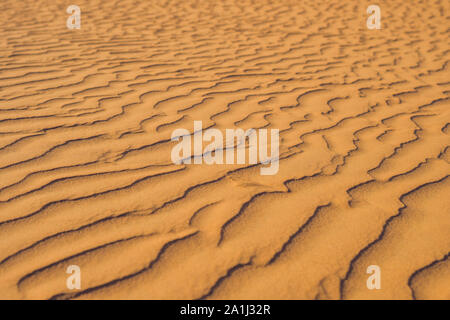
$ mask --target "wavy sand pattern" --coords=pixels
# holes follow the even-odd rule
[[[1,2],[0,8],[0,299],[104,299],[117,298],[164,299],[450,299],[450,143],[450,90],[449,1],[380,1],[382,30],[368,30],[366,8],[373,3],[362,1],[315,0],[137,1],[34,1]],[[172,131],[179,128],[193,129],[193,120],[203,120],[203,128],[280,128],[280,167],[277,175],[261,176],[257,165],[173,165],[170,159]],[[66,289],[66,267],[73,264],[82,267],[82,290]],[[81,7],[81,30],[67,30],[65,9],[72,3]],[[368,290],[366,269],[370,265],[380,265],[382,290]]]

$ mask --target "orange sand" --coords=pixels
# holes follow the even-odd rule
[[[314,0],[226,0],[120,1],[82,0],[60,1],[25,0],[0,3],[0,299],[132,299],[450,299],[450,147],[450,76],[449,1],[380,1],[382,30],[368,30],[366,25],[368,1]],[[202,120],[204,128],[280,128],[280,169],[275,176],[261,176],[257,165],[173,165],[170,159],[172,131],[180,127],[192,130],[193,120]],[[66,268],[70,265],[81,266],[82,290],[68,290]],[[68,30],[66,8],[73,3],[81,7],[81,30]],[[368,265],[381,267],[381,290],[367,290]]]

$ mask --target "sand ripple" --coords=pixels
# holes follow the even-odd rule
[[[212,299],[380,299],[450,299],[450,197],[450,158],[449,1],[381,1],[382,30],[366,29],[366,9],[370,2],[329,0],[123,1],[77,0],[82,12],[82,30],[68,30],[65,26],[67,1],[24,0],[0,4],[0,266],[0,298],[37,299],[63,298]],[[193,120],[202,120],[205,128],[280,128],[280,169],[276,176],[260,176],[258,166],[173,165],[170,158],[172,130],[179,128],[192,130]],[[74,292],[66,289],[67,265],[80,265],[82,272],[82,289]],[[382,290],[366,289],[366,267],[379,264],[382,274]]]

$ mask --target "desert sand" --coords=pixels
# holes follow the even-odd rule
[[[0,3],[0,299],[450,299],[450,123],[450,2],[445,0],[415,1],[394,0],[373,2],[352,0],[224,0],[120,1],[80,0],[61,1],[25,0]],[[171,163],[172,132],[179,127],[192,131],[194,120],[203,121],[204,128],[280,129],[279,173],[269,176],[259,175],[260,165],[178,165]],[[368,30],[366,8],[373,3],[381,7],[381,30]],[[73,3],[81,7],[81,29],[68,30],[66,8]],[[66,268],[72,264],[81,268],[81,290],[68,290]],[[366,283],[370,264],[381,267],[381,289],[368,290]]]

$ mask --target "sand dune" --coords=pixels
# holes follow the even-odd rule
[[[141,1],[25,1],[0,3],[0,299],[450,299],[450,138],[450,20],[449,1],[380,1],[382,30],[366,29],[368,1],[309,0]],[[172,132],[179,127],[193,131],[193,121],[202,120],[204,128],[280,129],[280,160],[277,175],[260,176],[260,165],[176,165],[171,162]],[[78,265],[82,273],[82,289],[70,291],[66,286],[67,266]],[[73,3],[81,8],[81,30],[68,30],[66,8]],[[368,290],[366,268],[375,264],[381,269],[381,290]]]

